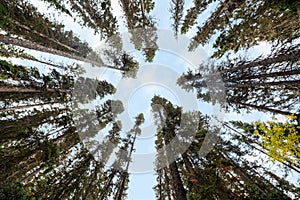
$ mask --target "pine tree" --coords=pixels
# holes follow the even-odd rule
[[[194,6],[188,9],[181,28],[181,33],[183,34],[187,33],[189,29],[195,25],[198,15],[202,13],[207,8],[209,4],[215,1],[207,0],[194,0]]]
[[[4,22],[1,26],[1,28],[10,34],[14,34],[18,36],[22,36],[24,38],[18,38],[7,35],[0,34],[0,41],[5,44],[10,45],[17,46],[53,54],[85,62],[101,67],[105,67],[116,70],[121,71],[124,77],[135,77],[138,69],[138,63],[130,56],[127,53],[120,50],[113,52],[116,59],[111,64],[113,65],[106,64],[101,60],[100,55],[91,49],[86,42],[81,42],[79,38],[75,36],[72,31],[63,31],[63,25],[52,22],[46,17],[38,12],[34,6],[26,2],[14,2],[2,2],[1,6],[2,8]],[[86,10],[92,12],[96,12],[96,10],[92,10],[91,5],[96,6],[98,5],[93,2],[80,2],[80,4],[84,5]],[[13,52],[15,56],[37,61],[40,61],[35,58],[26,54],[22,54]],[[105,12],[108,16],[110,12],[110,2],[105,2],[101,3]],[[106,38],[119,34],[115,31],[116,28],[111,27],[106,34]],[[100,17],[101,20],[96,20],[99,24],[102,19],[110,21],[110,19]],[[107,22],[103,22],[103,26],[107,28]],[[106,55],[111,55],[112,52],[106,52]],[[115,26],[112,22],[108,24]],[[72,1],[75,6],[77,3]],[[25,22],[21,25],[20,21]],[[28,15],[31,17],[26,17]]]
[[[82,103],[84,104],[90,102],[98,97],[102,100],[106,95],[110,95],[115,93],[116,92],[116,88],[110,83],[109,84],[106,80],[100,81],[93,79],[89,78],[79,77],[75,82],[74,86],[74,90],[72,92],[73,97],[72,97],[74,102],[75,101],[78,103]]]
[[[126,18],[126,22],[129,33],[131,33],[131,40],[137,50],[142,50],[145,57],[146,57],[146,61],[151,62],[153,61],[156,51],[158,48],[156,42],[158,38],[156,31],[158,31],[152,18],[149,14],[154,7],[154,2],[151,0],[141,0],[137,1],[127,0],[121,0],[120,3]]]
[[[53,170],[53,164],[56,163],[60,152],[59,144],[47,138],[52,134],[54,135],[62,131],[67,131],[69,127],[65,124],[71,121],[66,115],[68,111],[65,109],[52,108],[48,109],[44,108],[34,112],[30,115],[16,119],[8,119],[1,122],[3,128],[7,134],[6,137],[1,138],[1,144],[4,149],[1,153],[1,159],[5,159],[1,179],[1,183],[5,184],[9,181],[18,179],[21,180],[27,176],[26,173],[36,169],[36,173],[42,169],[47,170]],[[21,115],[22,113],[16,111],[5,114],[6,116]],[[48,126],[50,128],[46,131],[41,129],[42,126]],[[12,146],[11,144],[17,141],[17,143]]]
[[[129,175],[128,171],[129,169],[129,165],[131,161],[132,154],[134,150],[135,140],[136,142],[136,137],[141,134],[141,130],[139,126],[143,123],[144,123],[144,115],[141,113],[136,117],[134,126],[133,127],[128,133],[130,148],[128,152],[128,155],[126,164],[125,168],[123,172],[121,172],[120,180],[116,195],[114,198],[114,199],[118,200],[122,200],[123,198],[124,197],[126,184],[128,184],[129,179]]]
[[[24,109],[20,111],[15,110],[0,114],[8,119],[1,121],[1,128],[6,134],[0,138],[1,152],[1,181],[0,190],[6,192],[5,185],[14,180],[20,180],[28,195],[33,198],[66,198],[72,196],[76,196],[86,198],[99,198],[104,189],[106,182],[106,176],[109,176],[113,168],[108,171],[104,170],[105,165],[113,151],[119,144],[120,138],[121,125],[119,121],[111,121],[112,127],[101,144],[94,143],[97,149],[89,153],[81,144],[83,138],[79,135],[81,131],[88,131],[86,127],[74,126],[74,112],[67,107],[68,103],[61,103],[58,108],[49,108],[39,109],[31,113]],[[102,108],[110,107],[114,114],[110,114],[102,110],[102,115],[98,117],[102,124],[106,120],[113,120],[116,114],[123,108],[121,102],[113,101]],[[92,114],[87,113],[77,120],[83,121],[87,119],[89,123],[93,123],[86,118]],[[106,190],[112,190],[113,185],[106,186]],[[22,116],[22,114],[26,116],[14,119],[10,116]],[[99,161],[93,158],[100,154]],[[42,129],[44,125],[48,129]]]
[[[42,14],[38,12],[36,8],[32,5],[26,2],[22,1],[13,1],[1,1],[1,16],[4,23],[1,24],[1,28],[10,34],[14,34],[20,36],[22,36],[26,39],[46,47],[70,53],[79,56],[86,57],[92,49],[88,45],[86,42],[81,42],[79,38],[71,31],[64,31],[63,29],[64,25],[52,22]]]
[[[219,82],[223,82],[227,102],[229,107],[231,107],[238,111],[245,108],[277,113],[277,114],[290,115],[294,113],[298,117],[297,103],[299,100],[298,90],[299,84],[299,69],[297,62],[299,59],[299,51],[297,47],[292,47],[292,46],[287,49],[283,49],[264,58],[260,58],[253,60],[240,59],[223,61],[223,62],[216,64],[201,64],[198,72],[194,72],[190,71],[182,75],[177,82],[183,89],[190,90],[197,90],[198,98],[204,101],[210,102],[211,100],[209,92],[207,83],[217,77]]]
[[[83,1],[75,0],[61,1],[63,0],[43,0],[45,1],[58,10],[67,14],[74,17],[76,14],[79,19],[80,24],[84,27],[88,27],[92,29],[97,33],[101,35],[101,39],[106,39],[110,37],[116,33],[117,29],[117,22],[116,17],[114,17],[111,11],[111,2],[107,0],[99,0],[95,1],[87,0]],[[70,6],[70,10],[66,9]]]
[[[12,45],[8,45],[1,43],[0,44],[0,56],[3,57],[9,58],[11,57],[34,61],[39,63],[48,65],[49,66],[62,69],[66,69],[67,67],[59,65],[55,65],[55,64],[49,61],[42,60],[35,57],[27,53],[22,49],[16,47]]]
[[[0,60],[0,69],[2,79],[0,82],[1,86],[0,91],[3,92],[22,92],[43,93],[47,93],[45,92],[56,94],[57,96],[61,95],[65,95],[70,92],[73,86],[73,80],[70,76],[66,75],[61,75],[57,70],[53,69],[49,74],[45,75],[41,75],[37,69],[33,67],[29,68],[21,65],[13,65],[13,64],[3,60]],[[8,80],[12,80],[18,83],[10,84]]]
[[[197,46],[206,44],[215,34],[217,38],[214,42],[214,47],[216,50],[212,56],[215,57],[220,57],[230,50],[236,51],[246,47],[248,48],[257,44],[261,41],[268,41],[277,42],[281,44],[287,44],[299,37],[299,20],[297,8],[299,7],[299,3],[288,1],[277,1],[259,0],[248,2],[250,1],[242,1],[224,0],[219,2],[218,6],[205,22],[197,27],[199,29],[194,37],[193,37],[189,47],[191,51],[197,47]],[[194,1],[194,7],[190,8],[188,11],[181,29],[182,33],[186,33],[194,24],[199,14],[203,13],[214,1],[204,1]]]
[[[117,34],[107,40],[108,47],[103,50],[103,55],[104,59],[111,65],[116,67],[113,68],[121,71],[124,78],[129,78],[127,77],[136,78],[137,73],[139,68],[139,63],[131,56],[125,51],[122,48],[122,41],[121,37],[119,33],[117,33]]]
[[[204,138],[211,131],[207,117],[201,115],[201,113],[181,113],[181,108],[173,105],[167,100],[156,95],[152,100],[152,107],[157,123],[158,129],[155,142],[157,150],[163,152],[157,155],[156,168],[158,184],[154,187],[157,199],[240,199],[244,198],[255,199],[264,199],[273,198],[290,199],[287,194],[291,192],[296,195],[299,189],[289,182],[285,182],[270,170],[247,160],[246,156],[248,151],[254,148],[243,138],[218,136],[219,140],[213,149],[204,157],[200,157],[198,152],[205,142]],[[170,161],[170,149],[173,153],[187,141],[184,132],[190,128],[190,124],[183,125],[182,120],[177,120],[185,116],[189,123],[194,121],[194,123],[198,124],[196,133],[187,150],[181,152],[179,156]],[[180,135],[180,139],[175,142],[176,146],[167,147],[168,133],[172,132],[172,140],[175,140],[175,135]],[[180,184],[185,191],[186,196],[180,194]],[[245,151],[240,148],[241,143],[248,146]],[[176,163],[177,170],[174,170],[174,166],[171,162]],[[239,140],[239,145],[236,144],[233,140]],[[195,115],[201,116],[196,120]],[[224,134],[228,134],[227,130]],[[167,162],[167,166],[163,165]],[[272,181],[276,182],[274,185]]]
[[[178,163],[174,161],[175,159],[172,151],[176,148],[172,145],[171,140],[175,135],[176,124],[178,126],[180,120],[181,108],[175,108],[170,102],[163,98],[156,96],[152,100],[151,105],[154,112],[157,113],[158,118],[161,122],[160,123],[162,127],[158,131],[157,136],[161,147],[171,145],[170,148],[166,147],[165,155],[168,159],[167,161],[169,172],[168,176],[172,177],[171,178],[172,191],[174,192],[173,197],[175,199],[187,199],[186,194],[187,193],[184,188],[182,179],[180,175],[178,167]],[[163,106],[165,113],[162,113],[161,109],[158,105]]]
[[[172,27],[174,32],[175,37],[179,36],[178,35],[179,27],[180,27],[183,16],[184,5],[184,1],[182,0],[172,0],[170,4],[171,4],[170,12],[172,13],[172,17],[173,21]]]

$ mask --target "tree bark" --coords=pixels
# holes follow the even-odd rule
[[[108,191],[109,187],[111,187],[112,181],[116,174],[116,170],[113,169],[112,173],[110,174],[107,183],[106,181],[104,188],[103,186],[103,191]],[[105,200],[106,197],[108,197],[104,195],[106,194],[101,194],[100,198],[98,199],[101,200]]]
[[[66,69],[66,67],[63,67],[58,65],[52,64],[52,63],[39,60],[33,57],[20,55],[20,54],[9,52],[5,49],[1,48],[0,51],[0,53],[4,54],[4,56],[10,57],[15,56],[13,57],[20,58],[30,60],[44,64],[49,65],[56,68]]]

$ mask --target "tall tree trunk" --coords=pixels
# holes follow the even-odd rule
[[[186,152],[182,154],[182,157],[187,170],[188,170],[189,173],[196,175],[196,173],[191,162],[190,161]]]
[[[175,199],[178,200],[186,200],[186,192],[183,186],[183,185],[176,162],[174,162],[168,165],[171,165],[169,166],[171,174],[172,179],[172,183],[175,194]]]
[[[254,108],[261,111],[268,111],[274,113],[285,115],[294,115],[299,116],[299,114],[296,114],[291,112],[279,110],[271,108],[270,108],[263,106],[256,105],[252,104],[239,102],[233,101],[231,102],[233,103],[247,107]]]
[[[56,89],[39,89],[31,88],[19,87],[3,86],[5,87],[0,87],[0,93],[3,92],[7,93],[8,92],[13,93],[11,92],[26,93],[42,93],[47,92],[56,93],[54,92],[63,93],[68,93],[72,90]]]
[[[47,103],[42,103],[38,104],[30,105],[18,106],[12,107],[1,109],[0,108],[0,112],[14,111],[20,109],[30,108],[43,106],[48,105],[53,105],[50,103],[51,104]]]
[[[96,165],[91,174],[89,177],[88,182],[85,187],[82,187],[83,194],[82,197],[83,200],[91,198],[90,196],[89,196],[93,188],[95,188],[97,184],[99,181],[97,177],[97,175],[102,173],[104,171],[100,170],[105,166],[101,164],[97,162],[96,161]]]
[[[248,63],[240,65],[227,69],[220,71],[220,73],[232,72],[238,70],[245,69],[253,67],[270,65],[272,64],[284,62],[292,62],[299,61],[300,59],[300,49],[296,49],[287,53],[280,54],[273,57],[269,57],[261,60],[255,61]]]
[[[72,52],[80,53],[80,52],[73,48],[54,39],[49,37],[49,36],[43,34],[38,32],[35,30],[22,24],[17,21],[12,21],[12,23],[13,23],[21,28],[22,28],[31,33],[33,33],[41,37],[46,40],[48,40],[56,44],[57,45],[67,49]]]
[[[1,48],[0,51],[0,53],[4,55],[6,57],[10,57],[15,56],[13,57],[20,58],[30,60],[41,63],[41,64],[45,64],[56,68],[66,69],[66,67],[61,66],[50,63],[51,62],[42,61],[31,56],[28,56],[12,52],[10,52],[3,48]]]
[[[274,72],[267,74],[259,74],[246,76],[234,78],[229,80],[230,82],[233,81],[237,81],[251,79],[257,79],[255,78],[262,79],[271,77],[286,76],[300,74],[300,69],[297,69],[289,71],[284,71]]]
[[[121,177],[119,178],[121,178],[121,182],[115,198],[117,200],[122,200],[122,198],[125,186],[126,180],[128,179],[129,175],[127,171],[125,171],[121,173]]]
[[[161,169],[159,170],[158,171],[158,176],[159,182],[157,187],[158,189],[157,188],[158,192],[158,200],[164,200],[162,194],[163,190],[162,185],[162,177],[163,173],[162,175],[162,169]]]
[[[300,60],[300,49],[294,49],[296,50],[292,50],[287,53],[283,53],[276,55],[273,57],[269,57],[259,60],[246,63],[242,64],[226,69],[221,70],[216,72],[217,73],[211,73],[204,75],[203,76],[203,77],[208,78],[211,76],[216,76],[221,75],[228,72],[233,73],[236,71],[249,68],[262,66],[266,66],[278,63],[287,62],[295,62]],[[197,74],[194,75],[195,79],[201,78],[202,76],[199,72],[198,77],[196,76]]]
[[[0,41],[6,44],[11,44],[19,46],[26,48],[35,50],[45,52],[56,55],[69,58],[72,59],[81,61],[86,62],[90,64],[95,65],[99,67],[104,67],[116,70],[122,71],[124,71],[116,67],[108,65],[106,65],[97,61],[86,58],[72,54],[58,50],[46,47],[36,43],[21,39],[15,38],[1,34],[0,35]]]
[[[167,194],[168,200],[172,200],[171,195],[172,197],[170,187],[170,180],[168,175],[167,172],[164,172],[164,177],[165,181],[164,185],[165,191]]]
[[[137,131],[135,130],[133,139],[130,150],[127,163],[126,162],[126,167],[124,172],[122,173],[121,174],[121,178],[122,178],[120,187],[118,193],[117,191],[116,200],[122,200],[122,196],[124,191],[126,181],[129,177],[128,170],[129,170],[129,166],[132,154],[134,147],[135,142],[137,134]]]
[[[172,152],[171,151],[172,148],[167,148],[166,152],[167,154],[168,159],[171,160],[172,163],[168,163],[172,180],[172,186],[174,190],[175,196],[174,198],[177,200],[186,200],[186,192],[183,186],[183,184],[181,178],[176,161],[175,160]],[[174,133],[167,132],[164,137],[165,143],[166,145],[170,144],[171,135],[174,135]]]
[[[261,82],[252,83],[248,83],[232,84],[225,84],[225,87],[230,88],[247,88],[261,86],[276,86],[280,85],[285,86],[294,86],[295,88],[299,88],[300,86],[300,80],[292,80],[288,81],[283,81],[269,82],[265,82],[259,83]]]

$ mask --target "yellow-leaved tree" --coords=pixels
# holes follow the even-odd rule
[[[257,121],[252,123],[248,123],[234,122],[232,123],[240,128],[244,129],[245,133],[249,136],[256,141],[256,143],[263,147],[268,153],[272,159],[277,160],[283,162],[287,162],[294,166],[300,167],[300,126],[295,123],[297,118],[295,115],[291,115],[283,122],[279,121],[277,118],[273,117],[272,120],[265,122]]]

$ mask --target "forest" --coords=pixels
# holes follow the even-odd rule
[[[300,0],[174,0],[166,1],[144,0],[0,0],[0,200],[74,199],[79,200],[230,200],[281,200],[300,199]],[[182,43],[187,37],[188,43],[185,47]]]

